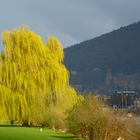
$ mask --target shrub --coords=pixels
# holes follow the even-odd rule
[[[94,96],[87,96],[84,101],[77,105],[70,111],[68,119],[68,125],[69,131],[70,131],[75,134],[81,135],[83,137],[87,137],[91,140],[114,140],[119,137],[121,136],[125,138],[129,139],[130,135],[131,134],[127,132],[130,131],[131,131],[131,126],[132,126],[130,122],[126,117],[122,117],[118,115],[117,115],[109,108],[98,99]]]

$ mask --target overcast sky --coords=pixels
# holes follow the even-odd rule
[[[25,24],[32,30],[37,33],[41,35],[44,41],[46,40],[49,35],[53,35],[57,36],[62,43],[63,47],[67,47],[76,43],[90,39],[118,28],[122,26],[128,25],[132,23],[140,20],[140,0],[0,0],[0,33],[7,29],[10,30],[13,28],[18,28],[20,25]]]

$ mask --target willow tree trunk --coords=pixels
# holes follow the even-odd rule
[[[27,127],[31,126],[30,125],[28,121],[24,121],[22,124],[22,126]]]
[[[89,130],[89,140],[94,140],[94,131],[92,126]]]

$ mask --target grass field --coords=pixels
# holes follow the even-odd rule
[[[43,129],[41,133],[39,128],[33,128],[17,127],[0,127],[0,140],[83,140],[79,138],[77,138],[72,134],[65,133],[51,130],[47,129]]]

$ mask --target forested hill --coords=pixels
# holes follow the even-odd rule
[[[64,62],[67,67],[70,71],[71,75],[71,84],[75,86],[80,90],[94,90],[108,93],[113,91],[116,90],[135,90],[140,89],[140,22],[138,22],[125,27],[122,27],[119,29],[103,35],[99,37],[86,41],[80,43],[64,49],[65,53],[65,60]]]

